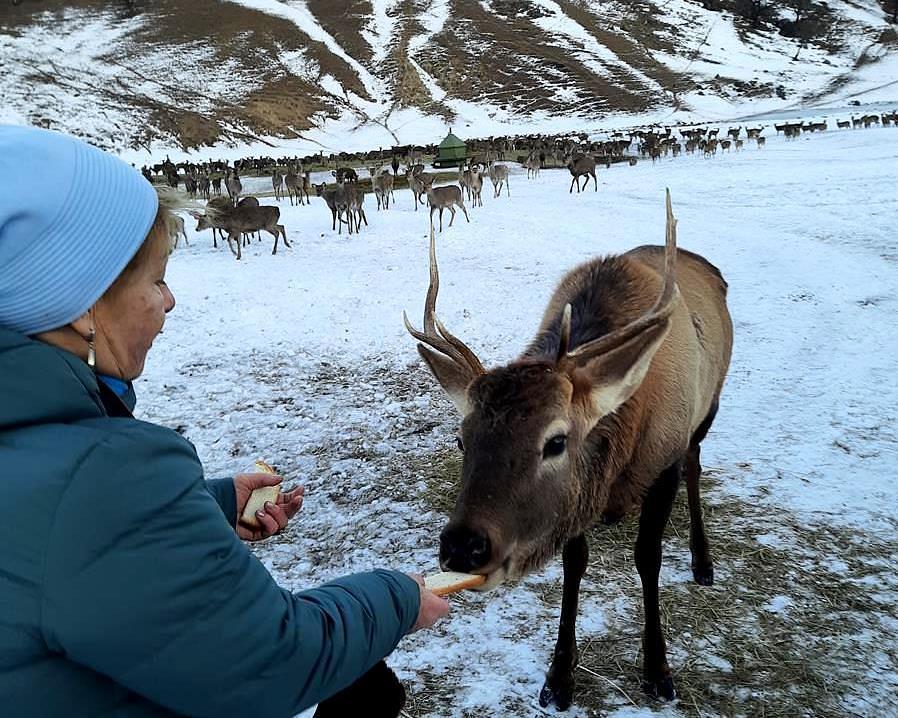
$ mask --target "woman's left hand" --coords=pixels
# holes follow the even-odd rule
[[[274,474],[258,473],[237,474],[234,479],[238,520],[237,533],[244,540],[255,541],[267,538],[285,528],[290,520],[301,508],[304,496],[304,487],[300,486],[279,494],[276,503],[266,502],[263,509],[255,514],[261,524],[261,528],[253,529],[239,522],[239,518],[250,496],[255,489],[267,486],[274,486],[281,483],[282,477]]]

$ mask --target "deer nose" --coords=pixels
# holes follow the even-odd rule
[[[464,526],[449,526],[440,534],[440,563],[445,569],[462,572],[469,573],[484,566],[489,562],[491,554],[491,543],[489,537]]]

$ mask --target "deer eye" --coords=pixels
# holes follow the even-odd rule
[[[464,453],[464,445],[462,440],[460,436],[457,436],[456,439],[457,447],[460,452]]]
[[[545,443],[543,451],[543,459],[551,458],[561,455],[566,449],[567,436],[563,435],[558,435],[551,438]]]

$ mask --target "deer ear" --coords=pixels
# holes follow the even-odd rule
[[[666,319],[649,327],[616,349],[593,358],[574,371],[589,382],[589,401],[596,420],[614,412],[638,390],[646,376],[653,359],[668,333],[670,325],[670,320]]]
[[[473,378],[472,374],[450,359],[428,348],[422,344],[418,344],[418,352],[428,365],[431,372],[438,381],[463,417],[469,413],[471,408],[467,395],[467,390]]]

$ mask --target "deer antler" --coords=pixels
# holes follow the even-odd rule
[[[434,228],[431,224],[430,243],[430,281],[426,297],[423,322],[424,332],[418,331],[410,324],[407,314],[403,312],[405,327],[414,338],[436,350],[453,360],[457,364],[476,375],[480,375],[485,373],[484,367],[473,351],[459,339],[449,332],[435,315],[436,301],[439,289],[439,277],[436,256]]]
[[[578,347],[574,351],[565,353],[564,359],[579,364],[596,356],[607,353],[619,347],[649,328],[667,319],[673,311],[675,298],[678,294],[675,275],[676,261],[676,229],[677,221],[673,215],[669,189],[666,194],[667,221],[666,226],[665,268],[662,292],[652,308],[644,315],[624,327]],[[564,336],[564,319],[562,329],[562,339]]]

